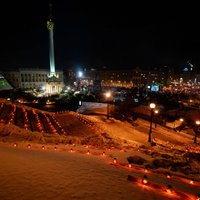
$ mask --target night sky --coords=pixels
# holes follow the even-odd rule
[[[187,3],[177,5],[162,1],[158,4],[146,3],[145,1],[135,4],[134,1],[73,1],[58,1],[53,1],[53,21],[55,22],[54,37],[56,67],[62,68],[78,66],[83,67],[87,66],[97,68],[104,66],[108,68],[121,69],[140,67],[145,69],[157,66],[172,66],[176,68],[182,67],[189,61],[196,67],[200,66],[200,12],[198,12],[198,6]],[[49,67],[48,34],[46,24],[49,14],[48,1],[44,0],[38,1],[31,1],[16,1],[18,2],[7,1],[1,4],[1,10],[0,15],[1,19],[0,46],[0,69],[12,67],[38,67],[45,68]]]

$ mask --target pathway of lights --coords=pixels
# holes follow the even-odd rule
[[[169,173],[170,172],[163,172],[154,170],[146,169],[142,167],[133,165],[133,164],[122,163],[116,160],[118,159],[114,158],[112,164],[113,165],[125,168],[131,170],[135,171],[139,171],[146,174],[150,174],[154,173],[155,175],[155,173],[166,177],[166,178],[171,179],[178,180],[188,184],[196,186],[200,186],[200,182],[189,179]]]
[[[155,143],[161,147],[163,146],[163,148],[164,148],[168,147],[170,151],[173,150],[175,150],[181,152],[191,152],[200,153],[200,147],[189,145],[182,147],[184,146],[180,146],[168,143],[166,147],[166,144],[164,145],[161,143],[157,142]],[[98,126],[93,122],[92,122],[88,119],[86,118],[88,117],[77,113],[73,113],[74,116],[76,117],[83,123],[87,126],[94,129],[98,132],[101,133],[101,132],[105,132],[105,130],[101,129],[103,128]],[[151,152],[151,150],[148,151]]]
[[[23,119],[24,127],[26,130],[30,129],[29,120],[28,119],[28,115],[26,109],[23,108],[22,110],[23,114]]]
[[[173,144],[167,143],[162,143],[157,141],[155,142],[157,147],[158,145],[159,147],[164,149],[166,152],[167,148],[170,153],[172,150],[176,151],[180,153],[185,153],[189,152],[200,153],[200,147],[196,145],[195,146],[193,145],[187,145],[181,146]]]
[[[16,105],[10,104],[1,103],[0,106],[0,122],[3,123],[9,124],[11,123],[15,123],[16,119],[16,113],[17,111],[19,116],[20,112],[22,112],[21,123],[17,122],[20,124],[23,124],[22,128],[28,129],[32,131],[38,131],[44,133],[51,133],[66,134],[66,132],[55,118],[56,113],[52,114],[53,115],[47,114],[44,113],[46,112],[38,112],[37,113],[35,109],[25,109],[24,107],[20,108],[16,111]],[[169,148],[169,150],[175,150],[180,152],[191,152],[200,153],[200,147],[189,145],[182,147],[168,143],[163,145],[164,144],[156,142],[157,145],[166,149]],[[77,113],[66,111],[74,116],[81,122],[89,128],[95,130],[95,132],[100,134],[105,131],[101,127],[97,126],[95,122],[93,122],[87,118],[87,117]],[[8,115],[7,116],[8,111],[12,114]],[[65,112],[58,112],[61,113],[67,113]],[[35,120],[30,120],[30,119],[34,119]]]
[[[39,112],[35,110],[37,109],[27,109],[23,107],[19,109],[16,111],[16,106],[16,105],[1,103],[0,108],[0,122],[3,123],[8,124],[12,123],[15,124],[16,113],[17,112],[18,115],[22,115],[22,117],[17,121],[21,120],[22,121],[17,123],[20,124],[24,124],[20,127],[27,130],[36,131],[44,133],[65,134],[67,134],[63,127],[60,124],[55,117],[57,113],[62,114],[67,112],[59,112],[52,114],[47,114],[44,112]],[[94,130],[95,132],[100,133],[103,131],[98,127],[96,126],[94,122],[92,122],[89,120],[76,113],[72,112],[69,112],[74,116],[81,122],[89,128]],[[11,113],[8,118],[7,113]],[[30,119],[35,119],[33,120]]]
[[[90,128],[94,129],[97,133],[100,133],[105,132],[102,128],[98,127],[95,123],[88,119],[87,118],[87,117],[82,115],[78,113],[73,113],[73,115],[83,123]]]
[[[52,115],[52,119],[53,118],[56,120],[54,116],[59,116],[60,118],[62,114],[67,113],[72,115],[77,118],[80,122],[89,128],[95,131],[96,133],[101,134],[102,132],[106,132],[104,131],[93,122],[90,120],[85,117],[87,116],[84,116],[78,113],[66,111],[60,111],[55,113]]]
[[[100,134],[106,131],[101,127],[97,126],[97,124],[89,119],[87,117],[77,113],[67,111],[63,111],[57,112],[53,114],[45,114],[45,112],[36,112],[36,109],[25,109],[23,106],[22,108],[17,110],[17,112],[21,112],[23,113],[23,117],[21,119],[23,124],[22,128],[28,129],[32,131],[36,131],[40,132],[45,133],[68,134],[66,132],[55,118],[57,114],[61,115],[64,113],[70,113],[74,116],[81,122],[89,128],[95,130],[95,132]],[[4,102],[0,104],[0,123],[7,123],[5,124],[15,123],[16,113],[16,105],[15,105],[8,103],[4,103]],[[169,143],[164,145],[161,143],[155,142],[161,147],[163,146],[166,150],[166,146],[172,150],[176,150],[182,152],[191,152],[200,153],[200,147],[189,145],[182,147],[175,145]],[[9,116],[7,115],[8,111],[11,113]],[[30,119],[34,119],[35,120],[30,120]]]
[[[176,198],[187,200],[200,200],[200,195],[199,193],[195,196],[188,194],[184,192],[176,191],[178,190],[173,189],[173,186],[169,184],[165,186],[163,186],[153,183],[151,183],[148,179],[147,175],[145,175],[141,178],[137,178],[131,175],[128,175],[127,180],[131,182],[135,183],[144,188],[154,190],[156,192],[161,191],[159,192],[163,192],[163,194],[168,196],[169,197],[174,198],[178,199]]]
[[[1,114],[4,106],[4,103],[2,103],[0,104],[0,114]],[[0,117],[0,123],[3,123],[5,121]],[[1,115],[0,115],[1,116]]]
[[[60,128],[53,115],[47,115],[43,112],[37,112],[34,110],[29,110],[22,108],[23,118],[24,128],[30,129],[31,131],[33,125],[29,120],[29,115],[32,115],[36,119],[37,129],[42,132],[42,131],[47,132],[47,130],[45,130],[44,125],[45,125],[49,132],[55,133],[55,129],[57,129],[51,124],[55,124]],[[15,119],[16,111],[16,106],[11,105],[7,105],[3,103],[1,103],[0,108],[0,122],[6,123],[11,124],[9,123],[14,123]],[[135,170],[146,173],[157,173],[154,171],[150,171],[146,169],[130,164],[119,163],[116,158],[115,158],[112,163],[114,165],[126,168],[130,170],[130,169]],[[95,123],[91,121],[79,114],[75,113],[73,113],[74,116],[89,127],[97,131],[97,132],[101,132],[101,128],[97,127]],[[173,178],[183,182],[191,184],[195,186],[200,186],[199,182],[193,180],[189,180],[184,178],[168,174],[166,178]],[[96,155],[107,156],[105,152],[100,153],[98,152],[90,152],[89,150],[85,151],[77,150],[70,149],[69,152],[76,152],[89,155]],[[190,151],[191,152],[199,152],[200,149],[192,146],[187,146],[186,152]],[[43,146],[39,148],[44,149],[55,150],[60,150],[67,151],[65,150],[67,149],[54,147],[55,148],[47,148],[44,146]],[[185,150],[178,148],[180,147],[175,147],[175,145],[170,145],[170,149],[178,150],[183,152]],[[29,143],[27,146],[28,149],[34,148],[38,148],[36,147],[32,147]],[[151,184],[152,188],[160,188],[154,184]],[[200,199],[199,195],[198,197],[192,199],[200,200]],[[12,113],[8,116],[7,114],[9,110]],[[184,194],[176,192],[175,194],[181,194],[185,195]],[[15,142],[14,147],[18,146]],[[190,196],[185,194],[187,197],[189,197]],[[162,143],[158,145],[162,146]],[[165,147],[166,148],[167,147],[163,145],[163,147]],[[163,174],[164,175],[166,176],[166,174]],[[33,121],[35,120],[30,120]]]
[[[59,130],[60,130],[61,134],[67,134],[65,130],[64,130],[60,124],[55,118],[53,115],[52,118],[58,128],[56,129]]]
[[[172,150],[176,151],[180,153],[185,153],[189,152],[200,153],[200,147],[196,145],[195,146],[193,145],[182,145],[182,146],[169,143],[166,143],[156,142],[156,145],[158,145],[162,148],[166,150],[167,148],[170,153]]]
[[[12,108],[12,109],[9,115],[8,116],[7,123],[9,124],[14,122],[15,114],[16,110],[16,106],[14,105]]]
[[[10,105],[7,105],[3,103],[3,106],[1,108],[1,114],[0,118],[1,118],[0,122],[2,123],[6,123],[7,121],[8,114],[11,110],[11,109]]]
[[[151,189],[155,192],[159,190],[161,192],[169,197],[174,198],[178,198],[192,200],[200,200],[200,193],[199,193],[195,196],[192,195],[187,193],[178,191],[173,189],[172,185],[168,185],[164,186],[152,183],[149,180],[147,174],[158,173],[161,175],[163,175],[168,179],[172,178],[182,182],[187,183],[193,186],[200,186],[200,182],[188,179],[167,173],[159,172],[143,168],[132,164],[122,163],[117,160],[117,158],[113,158],[112,162],[110,164],[128,169],[129,170],[138,171],[144,173],[143,177],[142,178],[138,178],[132,175],[128,175],[127,180],[140,186],[147,189]],[[100,152],[96,152],[88,150],[79,150],[71,148],[69,149],[63,148],[59,148],[55,146],[53,147],[45,147],[44,145],[39,147],[37,146],[33,146],[29,143],[26,147],[26,148],[31,149],[39,149],[46,150],[63,151],[73,153],[79,153],[87,155],[92,155],[106,157],[111,157],[104,152],[106,151]],[[14,143],[12,147],[18,147],[18,143]],[[88,148],[88,145],[84,147]]]
[[[43,112],[39,112],[34,109],[26,109],[23,107],[16,107],[16,105],[1,103],[0,106],[0,123],[11,124],[11,123],[16,124],[20,127],[31,131],[37,131],[43,133],[64,134],[66,134],[66,132],[61,126],[54,116],[48,113]],[[10,113],[9,115],[7,114]]]
[[[33,119],[35,120],[31,120],[35,123],[34,126],[35,127],[37,128],[35,129],[42,133],[44,133],[45,132],[44,127],[42,124],[42,123],[38,115],[39,114],[34,111],[36,110],[32,110],[32,113],[34,118]]]
[[[49,118],[49,116],[48,116],[44,113],[42,113],[44,117],[43,120],[44,120],[44,124],[48,124],[48,132],[55,133],[57,134],[57,131],[51,122]]]

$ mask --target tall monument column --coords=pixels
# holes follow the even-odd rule
[[[54,50],[54,40],[53,36],[54,22],[52,20],[52,4],[49,4],[49,20],[47,22],[47,28],[49,31],[49,51],[50,69],[50,73],[48,77],[46,87],[46,93],[47,91],[48,95],[57,94],[61,92],[62,91],[63,83],[60,79],[58,75],[55,71],[55,67]]]
[[[50,77],[57,75],[55,73],[55,66],[54,51],[54,41],[53,36],[54,22],[52,20],[52,4],[49,4],[50,13],[49,14],[49,20],[47,22],[47,27],[49,31],[49,51],[50,67]]]

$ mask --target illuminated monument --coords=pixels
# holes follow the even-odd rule
[[[49,4],[49,20],[47,22],[47,28],[49,31],[49,50],[50,68],[50,75],[49,73],[46,87],[46,92],[49,94],[57,94],[61,92],[63,84],[62,83],[59,79],[59,77],[57,73],[56,75],[55,67],[54,50],[54,37],[53,39],[54,22],[52,20],[52,4]]]

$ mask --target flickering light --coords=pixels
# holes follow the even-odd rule
[[[90,153],[89,149],[87,152],[88,156]]]
[[[198,193],[196,199],[196,200],[200,200],[200,193]]]
[[[127,166],[130,168],[133,166],[130,164]]]
[[[102,156],[105,156],[105,152],[104,153],[103,151]]]
[[[171,178],[171,176],[168,172],[167,174],[167,178]]]
[[[54,147],[55,152],[57,149],[57,147]]]
[[[189,183],[193,185],[194,183],[193,179],[192,181],[191,179]]]
[[[148,169],[145,169],[144,172],[147,173],[148,173]]]
[[[43,151],[45,148],[43,145],[42,147]]]
[[[15,142],[13,146],[16,147],[17,147],[17,144]]]
[[[29,148],[30,150],[31,146],[30,143],[29,145],[28,143],[27,148]]]
[[[171,185],[167,185],[166,192],[170,194],[174,191],[172,191],[172,186]]]
[[[146,185],[148,182],[148,177],[145,175],[144,174],[142,181],[142,183]]]
[[[117,159],[115,157],[113,160],[114,165],[115,164],[117,163]]]
[[[154,113],[157,114],[160,112],[157,110],[155,110]]]
[[[70,152],[73,152],[73,149],[71,147]]]

